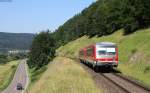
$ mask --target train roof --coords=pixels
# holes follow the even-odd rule
[[[111,42],[99,42],[97,43],[96,44],[96,45],[105,46],[116,46],[116,44]]]

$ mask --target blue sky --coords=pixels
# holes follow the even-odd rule
[[[54,31],[56,29],[66,21],[70,18],[74,16],[76,14],[80,12],[85,8],[89,6],[91,3],[97,1],[95,0],[12,0],[12,2],[0,2],[0,32],[5,32],[24,33],[36,33],[43,30],[49,29]]]

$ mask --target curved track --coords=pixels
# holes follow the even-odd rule
[[[93,78],[95,79],[96,83],[100,83],[100,88],[103,88],[104,89],[104,93],[150,93],[150,88],[148,87],[146,87],[132,79],[130,79],[125,76],[121,74],[116,71],[108,71],[104,72],[106,71],[99,72],[97,73],[93,71],[94,70],[90,68],[92,67],[86,66],[83,64],[81,64],[83,67],[84,68],[91,74],[92,74]],[[74,58],[73,60],[75,60]]]

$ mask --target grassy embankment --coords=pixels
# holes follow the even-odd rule
[[[27,65],[27,69],[29,74],[29,82],[30,82],[28,87],[27,90],[27,91],[30,90],[31,87],[35,84],[36,84],[36,82],[40,79],[43,74],[47,69],[47,66],[42,67],[42,68],[37,70],[33,69],[30,69]]]
[[[95,86],[94,81],[93,81],[91,76],[78,64],[74,62],[70,59],[61,57],[57,57],[47,66],[48,68],[42,75],[40,79],[36,82],[30,86],[28,93],[100,93],[100,90],[96,87]]]
[[[17,61],[13,61],[9,62],[7,64],[3,64],[3,66],[1,63],[0,68],[0,92],[6,88],[10,83],[13,78],[15,72],[19,62]]]
[[[123,34],[123,30],[122,29],[118,31],[111,35],[101,37],[97,38],[99,37],[88,38],[87,36],[84,36],[63,46],[58,49],[57,51],[57,55],[61,56],[74,57],[78,57],[78,53],[79,49],[83,48],[84,47],[97,42],[106,41],[114,42],[118,44],[119,50],[119,66],[118,68],[122,73],[137,79],[138,80],[146,84],[150,85],[150,28],[148,29],[140,30],[132,34],[124,36]]]

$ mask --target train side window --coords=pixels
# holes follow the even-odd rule
[[[93,54],[93,50],[94,49],[90,48],[88,49],[87,50],[87,56],[91,56]]]
[[[84,54],[84,52],[82,51],[80,51],[80,56],[83,56]]]

